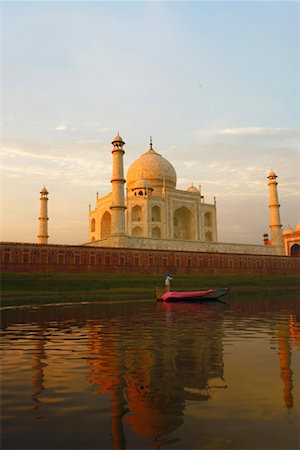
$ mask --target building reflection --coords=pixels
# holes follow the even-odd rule
[[[278,334],[278,351],[279,359],[280,373],[283,383],[283,392],[284,402],[287,409],[291,409],[294,403],[293,398],[293,372],[291,367],[292,361],[291,344],[291,340],[299,346],[300,344],[300,332],[299,323],[296,316],[291,314],[288,322],[282,323],[279,325]]]
[[[125,448],[125,437],[122,418],[127,412],[127,402],[124,396],[124,390],[126,385],[123,376],[125,356],[122,350],[122,342],[115,337],[118,335],[118,327],[113,325],[104,331],[103,326],[95,322],[89,322],[87,329],[87,337],[89,356],[88,362],[90,366],[90,375],[88,379],[91,384],[95,387],[98,393],[102,394],[107,393],[111,394],[111,409],[112,435],[114,446],[116,450]]]
[[[51,379],[62,369],[56,364],[63,360],[58,356],[55,365],[51,355],[51,343],[55,335],[61,337],[67,351],[77,352],[88,364],[88,382],[98,394],[109,394],[111,401],[111,430],[114,449],[124,449],[126,445],[126,428],[138,435],[151,440],[155,448],[170,444],[177,439],[175,433],[184,421],[185,410],[189,402],[206,402],[213,398],[216,388],[226,388],[224,377],[224,352],[223,345],[224,329],[229,326],[234,326],[246,317],[257,317],[253,312],[254,306],[251,302],[251,312],[239,303],[239,309],[234,310],[233,305],[230,311],[231,325],[224,324],[224,310],[216,308],[210,312],[191,305],[191,310],[185,305],[160,305],[155,313],[150,316],[158,322],[153,326],[143,319],[142,313],[133,311],[116,313],[110,305],[109,313],[101,311],[96,314],[94,310],[78,309],[76,319],[72,310],[62,313],[60,309],[48,312],[47,321],[43,316],[27,317],[28,312],[24,311],[23,324],[34,324],[34,331],[29,338],[33,340],[31,383],[33,387],[32,397],[37,418],[43,417],[41,413],[44,391],[51,386]],[[290,411],[294,405],[293,390],[294,376],[292,368],[292,352],[296,347],[300,348],[300,331],[299,316],[293,314],[288,317],[285,313],[280,315],[275,334],[278,354],[278,363],[283,389],[283,398],[286,409]],[[64,340],[70,328],[81,329],[83,340]],[[72,359],[66,359],[61,365],[68,370],[68,383],[72,381],[69,375],[73,370]],[[4,333],[9,331],[11,323],[23,323],[18,315],[13,321],[13,313],[10,320],[2,328]],[[268,331],[272,329],[272,321],[269,322]],[[48,364],[47,379],[45,379],[45,370]],[[21,337],[25,333],[23,327]],[[79,351],[79,341],[82,346]],[[262,302],[263,308],[267,305]]]
[[[170,442],[167,437],[178,428],[183,422],[185,408],[188,401],[209,401],[215,388],[227,388],[224,378],[223,345],[223,331],[222,312],[218,319],[198,321],[197,332],[186,321],[184,332],[181,328],[182,323],[172,319],[178,315],[178,304],[175,308],[165,308],[165,325],[158,334],[151,334],[145,324],[135,324],[138,328],[139,342],[134,342],[134,345],[125,347],[123,342],[124,334],[120,332],[118,323],[112,324],[104,330],[97,323],[89,325],[88,337],[90,358],[88,359],[91,370],[89,381],[100,393],[110,393],[112,408],[112,431],[115,449],[125,448],[124,426],[130,426],[133,432],[151,439],[157,448]],[[300,329],[296,316],[291,316],[289,321],[282,322],[277,330],[279,366],[283,385],[283,396],[286,408],[290,410],[293,406],[293,372],[291,366],[291,339],[300,346]]]
[[[99,393],[110,393],[112,409],[112,431],[115,448],[125,448],[124,426],[130,426],[133,431],[141,436],[150,438],[158,448],[162,442],[166,443],[166,436],[177,429],[183,422],[186,401],[207,401],[211,396],[209,389],[210,381],[224,388],[223,369],[222,320],[209,321],[202,319],[200,334],[198,321],[196,326],[186,324],[180,332],[181,324],[177,325],[178,308],[175,310],[164,310],[165,322],[158,332],[150,332],[148,327],[141,323],[136,323],[135,335],[140,336],[138,341],[131,342],[128,334],[126,348],[124,344],[124,334],[119,328],[119,323],[112,323],[104,328],[98,322],[90,323],[87,331],[90,369],[89,381]],[[177,316],[173,323],[172,315]]]
[[[44,381],[45,383],[44,369],[47,364],[43,361],[46,359],[45,345],[46,341],[45,333],[46,331],[43,325],[39,325],[36,331],[35,336],[34,349],[32,357],[33,357],[32,374],[32,385],[34,388],[32,395],[32,399],[34,403],[33,410],[39,410],[41,406],[40,396],[45,389]],[[44,418],[44,415],[37,415],[36,418]]]

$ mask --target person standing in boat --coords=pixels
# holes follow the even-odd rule
[[[165,291],[168,292],[170,291],[171,287],[171,281],[173,278],[167,273],[166,272],[165,279]]]

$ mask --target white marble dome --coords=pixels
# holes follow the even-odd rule
[[[152,186],[156,184],[162,185],[163,183],[164,178],[167,186],[175,188],[176,184],[177,178],[175,170],[171,163],[167,160],[161,155],[152,149],[152,145],[149,150],[141,155],[136,161],[132,163],[127,172],[126,181],[129,188],[133,186],[136,182],[142,179],[150,181]]]

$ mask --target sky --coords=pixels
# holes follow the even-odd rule
[[[45,185],[49,193],[49,244],[81,244],[88,241],[88,208],[95,208],[96,192],[101,196],[111,192],[111,140],[119,132],[125,142],[125,175],[130,164],[149,148],[149,137],[153,137],[153,148],[172,163],[177,173],[177,189],[187,189],[191,184],[200,185],[206,202],[212,203],[215,196],[217,203],[218,241],[261,244],[263,233],[269,232],[269,199],[267,176],[271,169],[277,173],[282,228],[295,227],[300,220],[300,162],[299,129],[300,107],[300,2],[294,2],[161,1],[28,2],[1,1],[1,38],[2,56],[1,67],[1,241],[37,242],[40,188]]]

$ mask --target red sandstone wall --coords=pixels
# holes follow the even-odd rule
[[[168,271],[174,274],[179,273],[210,273],[220,274],[224,273],[257,274],[300,274],[300,258],[294,257],[238,254],[218,253],[173,251],[123,249],[59,245],[44,245],[17,243],[1,243],[0,252],[2,272],[42,272],[46,271],[63,272],[121,272],[161,274]]]

